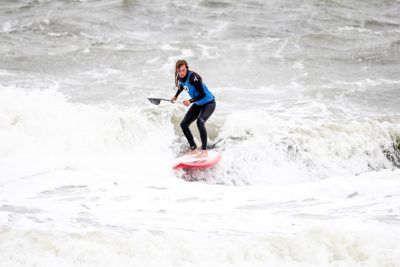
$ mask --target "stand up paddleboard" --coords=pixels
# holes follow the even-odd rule
[[[217,151],[213,150],[208,150],[208,157],[196,158],[197,154],[191,155],[187,155],[180,157],[176,158],[173,164],[173,169],[178,170],[176,169],[181,169],[208,168],[213,166],[217,163],[218,163],[220,159],[220,155]]]

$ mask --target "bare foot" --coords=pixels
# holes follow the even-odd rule
[[[201,150],[201,152],[195,157],[198,158],[204,158],[208,156],[208,151],[206,150]]]

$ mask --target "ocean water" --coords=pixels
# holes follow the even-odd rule
[[[361,266],[400,267],[400,0],[373,1],[308,0],[302,1],[222,1],[102,0],[98,1],[2,0],[0,4],[0,266]],[[223,160],[212,169],[192,172],[172,172],[172,160],[188,147],[178,126],[187,109],[180,102],[188,96],[183,93],[176,104],[162,102],[158,107],[147,101],[147,97],[171,98],[174,94],[174,63],[182,58],[187,60],[191,69],[198,72],[216,97],[217,109],[207,124],[210,144],[222,139],[218,146]],[[200,139],[193,123],[193,134]]]

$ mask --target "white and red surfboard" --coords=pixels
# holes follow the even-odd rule
[[[213,166],[219,162],[221,157],[220,158],[220,154],[217,151],[213,150],[208,150],[208,155],[207,157],[197,158],[197,154],[191,155],[186,155],[176,158],[173,163],[173,169],[178,170],[176,169],[181,169],[208,168]]]

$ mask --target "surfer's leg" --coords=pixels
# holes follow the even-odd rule
[[[189,127],[191,123],[193,123],[198,117],[201,110],[201,107],[197,105],[193,104],[192,105],[187,112],[180,125],[185,136],[189,143],[191,151],[197,148],[197,146],[194,141],[194,139]]]
[[[202,150],[206,150],[207,148],[207,131],[205,127],[205,122],[207,121],[214,111],[216,107],[216,104],[214,100],[203,105],[200,114],[199,118],[197,120],[197,126],[199,130],[201,140],[202,144]]]

